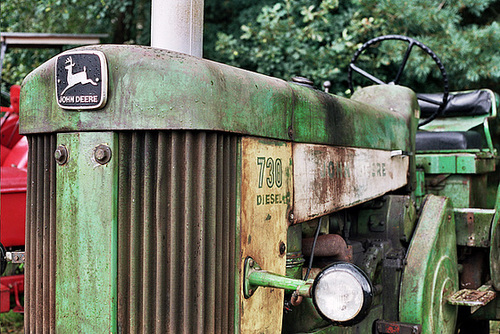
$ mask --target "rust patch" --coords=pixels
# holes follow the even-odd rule
[[[361,203],[403,186],[407,183],[407,175],[409,160],[407,156],[392,156],[390,151],[307,144],[293,144],[294,164],[293,168],[294,176],[294,211],[296,222],[303,222],[319,216]]]

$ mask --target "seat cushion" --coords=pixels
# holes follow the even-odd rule
[[[479,133],[474,131],[460,132],[429,132],[421,131],[416,133],[416,150],[419,151],[452,150],[479,149],[483,147],[483,141],[482,137]]]
[[[485,115],[490,114],[492,102],[490,93],[485,90],[479,90],[471,92],[451,94],[448,97],[448,101],[444,109],[438,117],[476,116],[481,115]],[[421,111],[421,117],[425,118],[430,116],[437,110],[439,106],[419,99],[419,103]],[[441,102],[443,98],[443,94],[417,94],[417,98],[422,98],[434,101],[437,103]]]

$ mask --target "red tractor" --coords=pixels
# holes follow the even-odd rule
[[[0,244],[1,252],[20,250],[24,250],[26,190],[27,182],[28,143],[26,137],[19,135],[19,100],[20,86],[14,84],[10,90],[11,107],[1,107],[2,116],[0,125],[1,147],[1,200],[0,225]],[[20,300],[20,295],[24,290],[24,275],[17,273],[19,267],[13,266],[7,270],[7,276],[0,277],[0,312],[8,312],[10,308],[10,301],[12,294],[15,300],[14,312],[24,312]]]
[[[10,89],[10,106],[1,108],[0,134],[1,138],[1,193],[0,258],[6,258],[14,263],[5,267],[0,264],[0,313],[10,311],[12,304],[14,312],[23,312],[22,297],[24,290],[24,282],[23,267],[24,259],[23,254],[25,246],[26,189],[27,181],[28,142],[25,136],[19,135],[19,110],[20,86],[12,85]],[[99,34],[84,34],[80,35],[66,34],[11,33],[1,33],[1,47],[0,72],[2,67],[5,53],[7,48],[53,48],[62,51],[65,46],[95,44],[99,43],[101,38],[107,37],[107,35]]]

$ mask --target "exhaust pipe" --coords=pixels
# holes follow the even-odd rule
[[[203,24],[204,0],[152,0],[151,35],[151,46],[157,48],[166,49],[192,55],[198,57],[202,57],[203,41]]]

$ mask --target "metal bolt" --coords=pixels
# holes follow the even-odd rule
[[[94,157],[96,161],[98,163],[103,165],[109,162],[111,158],[112,154],[111,153],[111,149],[106,145],[100,144],[102,145],[97,146],[94,152]]]
[[[55,151],[54,153],[54,157],[56,161],[59,165],[63,165],[67,162],[68,158],[68,152],[67,148],[63,145],[59,145]]]
[[[324,91],[328,93],[330,88],[331,88],[332,85],[330,81],[326,81],[323,83]]]
[[[289,221],[293,222],[295,218],[294,214],[293,213],[292,211],[289,215]]]
[[[250,258],[248,261],[248,263],[249,267],[253,267],[254,265],[254,260]]]
[[[282,241],[280,241],[279,248],[280,255],[283,255],[284,254],[286,250],[286,246],[284,242]]]

